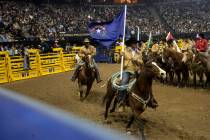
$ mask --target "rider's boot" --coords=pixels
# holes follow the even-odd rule
[[[99,69],[95,69],[96,76],[96,80],[98,84],[99,83],[102,81],[100,75],[99,71],[97,70]]]
[[[71,78],[72,81],[74,82],[77,78],[79,74],[79,72],[80,66],[77,66],[72,77]]]

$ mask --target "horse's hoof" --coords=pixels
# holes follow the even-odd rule
[[[111,113],[115,112],[115,110],[113,109],[111,109],[110,112]]]
[[[130,130],[126,130],[126,135],[131,135],[132,133],[132,131]]]
[[[80,98],[80,101],[83,102],[84,100],[84,98]]]
[[[103,121],[105,122],[103,123],[108,124],[112,124],[112,122],[108,119],[107,119]]]

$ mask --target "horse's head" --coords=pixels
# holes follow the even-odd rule
[[[156,62],[150,61],[151,62],[147,62],[144,67],[145,72],[149,74],[150,74],[151,77],[156,77],[165,79],[166,77],[166,73],[163,69],[158,66]]]
[[[94,67],[93,60],[92,56],[90,55],[86,55],[83,59],[83,60],[88,68],[93,68]]]

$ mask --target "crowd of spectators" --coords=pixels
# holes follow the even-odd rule
[[[116,16],[120,9],[120,6],[113,5],[109,6],[108,5],[104,6],[87,5],[59,4],[36,4],[23,1],[0,1],[0,42],[12,42],[16,40],[23,38],[31,39],[38,38],[42,40],[52,40],[61,39],[63,33],[69,33],[73,34],[82,33],[87,33],[87,25],[90,20],[94,20],[100,22],[113,20],[112,19]],[[196,2],[175,2],[155,3],[154,5],[159,13],[171,28],[178,33],[205,32],[210,31],[210,2],[203,0]],[[154,16],[149,9],[148,5],[143,4],[141,5],[133,5],[128,7],[127,16],[127,26],[129,31],[136,30],[137,26],[139,27],[141,32],[147,34],[152,31],[154,35],[160,35],[167,32],[166,31],[164,23]]]
[[[90,19],[100,22],[113,20],[112,19],[116,16],[120,9],[120,6],[101,6],[83,5],[83,6],[67,4],[60,5],[50,4],[36,5],[32,3],[27,3],[23,1],[0,1],[0,42],[12,42],[19,39],[24,38],[32,39],[35,38],[39,38],[42,40],[54,40],[57,38],[61,38],[62,33],[87,33],[87,25]],[[151,15],[149,11],[143,6],[134,6],[128,8],[128,21],[127,25],[130,30],[135,30],[138,25],[143,33],[147,33],[153,30],[155,34],[159,34],[164,31],[159,21],[155,19]]]
[[[173,30],[177,33],[189,33],[198,32],[196,33],[203,32],[209,32],[210,30],[210,12],[209,14],[210,8],[210,2],[206,0],[199,0],[201,1],[193,2],[184,2],[178,1],[180,2],[161,3],[156,3],[155,6],[158,10],[169,26],[173,28]]]

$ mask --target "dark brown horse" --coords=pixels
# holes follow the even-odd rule
[[[153,98],[152,93],[152,82],[155,77],[165,77],[166,75],[165,71],[160,68],[156,63],[152,62],[148,62],[141,68],[140,72],[141,71],[139,75],[137,75],[136,82],[128,92],[126,100],[128,106],[130,106],[133,112],[128,123],[127,128],[130,128],[131,125],[135,119],[140,123],[140,131],[142,135],[143,139],[144,137],[144,132],[143,134],[144,129],[142,120],[140,118],[141,113],[143,113],[150,102]],[[104,98],[104,102],[106,102],[106,106],[105,115],[104,113],[105,120],[107,120],[109,108],[115,96],[117,96],[117,89],[113,89],[112,84],[112,80],[111,78],[108,82],[107,88],[107,92]],[[114,111],[113,109],[110,111]]]
[[[191,65],[191,69],[193,73],[193,80],[194,88],[198,87],[197,86],[196,81],[197,83],[196,77],[198,74],[200,85],[203,87],[201,88],[206,88],[204,87],[208,86],[209,80],[210,76],[209,78],[210,70],[210,56],[207,57],[203,55],[196,51],[194,51],[194,56],[193,61]],[[206,82],[204,83],[203,79],[205,74],[206,78]]]
[[[184,55],[183,54],[176,51],[170,48],[164,48],[164,50],[162,56],[163,61],[166,62],[171,58],[173,62],[174,67],[174,71],[177,77],[177,81],[176,85],[180,87],[181,86],[187,86],[187,85],[189,78],[189,67],[188,62],[184,63],[183,61],[182,63],[182,59]]]
[[[78,82],[80,94],[80,100],[82,101],[87,98],[87,97],[89,94],[92,87],[92,85],[95,79],[95,72],[93,64],[93,58],[91,56],[87,55],[83,58],[84,64],[81,68],[80,73],[79,71]],[[87,87],[85,97],[83,97],[83,86],[86,86]]]
[[[191,70],[193,74],[193,84],[195,89],[197,86],[197,82],[196,78],[198,74],[199,80],[199,82],[203,89],[205,85],[203,81],[204,75],[206,73],[207,69],[206,70],[207,66],[207,62],[206,58],[207,59],[206,57],[202,55],[197,52],[195,52],[192,64],[191,65]]]

